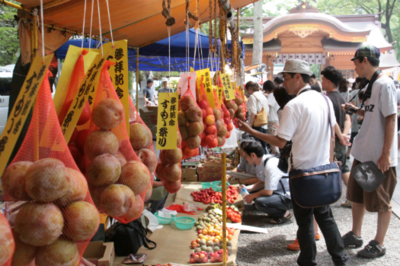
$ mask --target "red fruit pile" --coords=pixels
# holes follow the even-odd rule
[[[214,148],[218,146],[218,142],[217,135],[218,128],[216,122],[216,116],[214,115],[214,111],[213,109],[206,100],[201,100],[197,103],[201,109],[203,114],[204,131],[201,135],[200,133],[201,142],[201,146],[210,148]]]
[[[218,192],[214,191],[211,187],[206,189],[202,189],[199,191],[195,191],[191,193],[191,195],[194,199],[194,201],[198,202],[202,202],[205,204],[210,204],[211,202],[218,203],[222,204],[222,192]],[[233,186],[229,186],[226,193],[227,197],[227,202],[232,204],[237,199],[238,193],[236,189]]]
[[[236,211],[229,207],[227,209],[227,215],[228,219],[229,219],[234,223],[240,223],[241,221],[241,216],[240,212]]]
[[[208,253],[204,251],[199,251],[201,252],[196,252],[191,254],[190,257],[190,263],[207,263],[208,261]]]
[[[210,253],[210,259],[211,263],[218,262],[223,262],[223,251],[221,248],[221,250]],[[226,250],[226,261],[228,261],[228,250]]]

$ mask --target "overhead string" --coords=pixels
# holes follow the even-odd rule
[[[91,13],[90,29],[89,42],[89,52],[91,48],[92,32],[93,16],[94,2],[94,0],[92,0]]]
[[[104,55],[103,51],[102,38],[102,31],[101,18],[100,9],[99,0],[97,0],[98,13],[99,25],[100,37],[100,41],[99,45],[101,45],[101,51],[103,57]]]
[[[168,81],[170,81],[171,71],[171,66],[170,61],[171,57],[170,52],[171,45],[170,41],[171,31],[171,27],[169,26],[167,26],[168,36],[168,53],[169,51],[168,59],[169,75]]]
[[[189,10],[187,10],[186,13],[186,66],[187,72],[191,71],[189,69],[190,64],[189,61],[190,52],[189,45],[190,47],[189,36],[189,16],[188,14]]]
[[[81,49],[83,49],[83,45],[85,37],[85,30],[86,16],[87,0],[85,0],[84,7],[83,23],[82,30],[82,36]]]
[[[113,48],[114,46],[113,31],[112,29],[111,20],[109,7],[109,3],[108,0],[106,0],[107,8],[109,22],[110,32],[112,44]]]
[[[44,33],[45,35],[44,30],[44,23],[43,6],[43,0],[40,0],[40,4],[41,20],[41,24],[42,40],[42,51],[43,63],[44,63],[45,52],[45,48]]]

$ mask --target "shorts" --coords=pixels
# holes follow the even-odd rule
[[[358,132],[351,132],[350,144],[351,143],[352,145],[355,137],[356,136],[358,135]],[[352,146],[353,145],[349,146],[352,147]]]
[[[347,151],[346,146],[345,146],[341,144],[340,143],[339,139],[335,139],[335,146],[334,153],[337,160],[343,164],[341,166],[342,174],[350,172],[349,167],[347,164],[347,160],[346,153]]]
[[[279,122],[268,122],[268,133],[276,136],[277,134],[277,133],[279,126]]]
[[[380,186],[374,191],[368,193],[363,190],[358,184],[354,177],[350,173],[350,176],[347,188],[347,199],[353,202],[365,205],[367,211],[372,212],[387,212],[392,210],[392,205],[391,201],[397,182],[396,167],[390,167],[384,174],[386,177]],[[353,163],[352,168],[361,163],[357,160],[355,158]]]

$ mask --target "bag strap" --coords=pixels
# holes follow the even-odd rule
[[[328,126],[330,126],[331,136],[331,138],[334,138],[333,132],[333,128],[331,118],[330,107],[327,96],[326,96],[323,94],[321,94],[324,98],[327,104],[328,110]]]
[[[278,157],[274,155],[275,156],[271,156],[267,158],[264,162],[264,168],[265,168],[267,163],[269,159],[274,158],[278,158],[279,160],[279,157]],[[282,181],[280,179],[279,182],[285,195],[287,194]],[[284,178],[290,178],[287,176],[282,176],[281,179]]]
[[[151,250],[156,248],[157,244],[153,241],[147,238],[147,231],[144,227],[140,221],[136,221],[136,220],[134,221],[127,224],[127,225],[132,228],[137,230],[140,235],[142,236],[143,240],[143,244],[147,249]],[[153,245],[154,246],[150,246],[149,243]]]

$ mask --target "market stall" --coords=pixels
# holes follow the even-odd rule
[[[188,227],[190,218],[175,217],[173,226],[168,226],[152,234],[159,243],[158,252],[148,251],[149,263],[160,261],[159,254],[170,254],[180,248],[188,251],[177,252],[175,260],[181,263],[205,263],[209,262],[234,263],[239,232],[227,227],[227,221],[240,222],[240,212],[232,204],[237,198],[237,190],[226,183],[227,154],[221,153],[220,172],[213,179],[220,180],[218,187],[206,188],[202,185],[182,185],[182,160],[191,159],[208,150],[224,146],[234,127],[238,127],[238,120],[245,118],[246,111],[244,94],[241,84],[241,58],[242,48],[238,43],[235,23],[230,22],[232,5],[227,1],[197,1],[197,5],[192,12],[188,4],[173,6],[164,0],[162,14],[158,13],[150,20],[127,23],[132,14],[127,15],[132,8],[120,9],[125,3],[105,0],[105,6],[98,1],[22,1],[23,6],[3,1],[8,5],[16,7],[25,18],[20,27],[21,51],[20,66],[27,65],[29,70],[21,75],[26,77],[10,107],[10,117],[1,136],[0,170],[4,192],[6,220],[1,219],[0,227],[13,230],[13,234],[1,235],[6,238],[0,245],[6,245],[6,257],[2,258],[0,265],[34,265],[38,266],[59,265],[76,266],[90,258],[93,246],[111,248],[113,244],[89,243],[98,231],[101,217],[108,216],[117,221],[116,225],[125,225],[139,221],[146,201],[150,199],[156,176],[166,191],[176,194],[175,202],[196,202],[207,211],[193,216],[196,230],[178,231],[176,227]],[[157,112],[156,147],[160,152],[158,159],[152,142],[152,133],[141,117],[128,92],[129,47],[139,39],[144,46],[147,36],[125,36],[127,28],[146,22],[150,26],[162,17],[167,20],[167,36],[179,28],[172,27],[182,14],[187,19],[184,25],[189,35],[190,19],[198,28],[202,7],[210,10],[209,20],[220,18],[219,29],[220,43],[216,41],[217,23],[210,29],[209,50],[212,55],[215,73],[208,68],[189,71],[189,65],[181,78],[181,94],[167,90],[159,94],[160,107]],[[82,36],[96,37],[103,40],[104,35],[110,39],[95,48],[85,48],[83,38],[80,46],[69,46],[54,98],[50,95],[49,70],[57,67],[52,53],[73,33],[76,21],[82,15]],[[148,40],[157,40],[166,27],[155,25]],[[232,52],[228,51],[225,38],[228,28],[233,36]],[[138,2],[137,6],[150,9],[135,8],[145,13],[155,9],[147,3]],[[135,46],[136,74],[139,75],[139,48]],[[225,73],[225,63],[231,60],[233,76]],[[177,240],[173,245],[164,239],[166,235]],[[189,51],[191,47],[187,44],[177,49]],[[94,15],[96,10],[98,22],[94,23]],[[161,50],[165,50],[166,44],[161,42]],[[172,62],[168,54],[168,70]],[[190,240],[183,244],[184,236]],[[184,12],[175,15],[170,11]],[[38,3],[38,9],[31,9]],[[185,58],[190,59],[190,51]],[[188,245],[196,250],[187,249]]]

